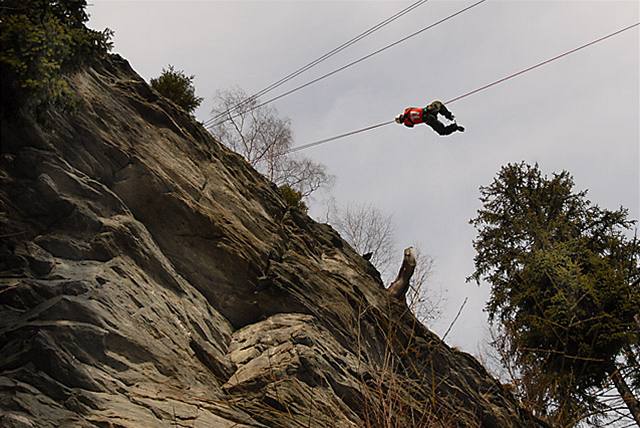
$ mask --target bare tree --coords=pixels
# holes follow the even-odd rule
[[[410,282],[410,287],[406,296],[408,306],[421,322],[428,325],[441,317],[443,313],[444,297],[441,289],[434,289],[433,286],[427,287],[428,281],[432,273],[433,265],[433,258],[428,255],[422,250],[420,245],[413,244],[416,261],[416,267]]]
[[[380,273],[384,283],[391,283],[399,262],[398,258],[399,254],[395,241],[395,228],[392,216],[384,213],[370,204],[354,204],[341,208],[333,200],[328,203],[326,219],[356,251],[367,257]],[[424,253],[417,244],[413,244],[413,254],[415,258],[415,266],[410,277],[409,288],[406,292],[406,300],[409,307],[421,322],[428,324],[440,317],[442,313],[443,298],[442,293],[426,286],[432,271],[433,259]]]
[[[321,187],[331,185],[333,177],[327,173],[324,165],[314,162],[309,159],[296,157],[288,153],[293,144],[293,136],[290,119],[279,117],[277,110],[269,106],[258,106],[257,98],[248,99],[247,93],[240,88],[218,91],[214,99],[215,105],[211,113],[220,117],[209,127],[212,134],[222,143],[243,156],[250,164],[278,186],[286,185],[299,192],[303,197],[307,197]]]
[[[328,221],[356,251],[363,255],[367,254],[370,262],[377,268],[384,281],[388,282],[395,268],[396,246],[394,240],[394,227],[391,215],[387,215],[370,204],[358,204],[348,205],[343,208],[339,207],[331,200],[328,210],[327,217]]]

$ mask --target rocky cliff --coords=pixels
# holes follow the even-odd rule
[[[389,298],[376,270],[346,244],[334,230],[285,205],[275,188],[240,157],[223,147],[185,113],[153,91],[120,57],[114,56],[104,63],[67,77],[78,105],[70,111],[50,113],[38,123],[24,116],[2,121],[2,150],[0,176],[0,427],[98,426],[103,427],[346,427],[379,426],[510,427],[543,426],[518,408],[514,399],[470,356],[452,349],[417,322],[402,303]]]

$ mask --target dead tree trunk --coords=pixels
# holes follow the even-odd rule
[[[415,251],[412,246],[404,250],[404,256],[402,264],[397,277],[391,284],[388,289],[387,289],[391,296],[404,302],[405,297],[410,285],[410,280],[416,267],[416,263]]]
[[[640,404],[616,366],[611,368],[608,373],[616,388],[629,410],[638,426],[640,426]]]

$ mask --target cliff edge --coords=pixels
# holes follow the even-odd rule
[[[469,355],[452,349],[415,320],[406,307],[390,298],[373,266],[353,251],[332,228],[286,206],[276,188],[238,156],[221,145],[191,117],[154,91],[116,54],[102,64],[67,76],[78,105],[72,111],[48,113],[43,123],[24,116],[2,121],[2,148],[0,174],[0,427],[98,426],[103,427],[360,427],[364,426],[535,427],[544,425],[520,409],[512,396]]]

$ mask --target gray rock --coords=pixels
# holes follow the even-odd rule
[[[2,122],[3,152],[0,165],[0,381],[0,425],[12,427],[82,426],[127,427],[291,427],[429,426],[434,425],[504,427],[544,426],[517,406],[516,400],[471,357],[453,350],[416,321],[404,306],[389,299],[378,274],[331,229],[284,205],[275,187],[238,156],[220,145],[192,118],[156,93],[117,55],[102,64],[69,76],[68,80],[78,99],[77,111],[50,113],[43,125],[23,116]]]

